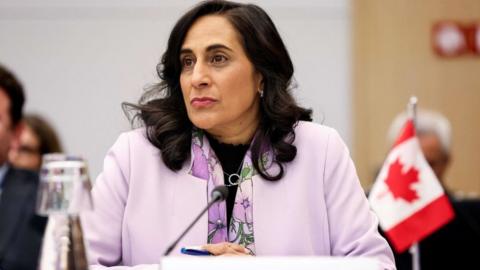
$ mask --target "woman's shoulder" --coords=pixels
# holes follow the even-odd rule
[[[125,150],[129,150],[134,149],[137,151],[140,149],[144,150],[159,151],[156,147],[151,144],[147,137],[147,131],[145,127],[138,128],[128,131],[122,132],[118,137],[112,148],[117,149],[122,148]]]
[[[336,130],[330,127],[320,124],[312,122],[304,121],[299,121],[295,127],[295,135],[296,139],[312,139],[324,141],[322,140],[328,140],[329,136],[331,136],[337,134]]]
[[[141,128],[136,128],[126,131],[122,132],[119,136],[120,138],[122,137],[126,137],[130,140],[139,141],[147,140],[146,133],[147,131],[145,127],[139,127]]]
[[[303,121],[299,121],[295,128],[295,139],[294,144],[301,147],[304,146],[310,148],[320,148],[325,150],[329,148],[338,148],[342,149],[342,148],[346,147],[344,142],[338,132],[334,128],[330,127],[320,124],[311,122]]]

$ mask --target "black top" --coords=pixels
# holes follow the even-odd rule
[[[237,189],[237,185],[232,186],[228,186],[229,184],[228,179],[230,174],[236,173],[239,174],[241,169],[244,157],[250,145],[238,144],[240,145],[226,144],[219,142],[210,136],[207,136],[209,140],[210,144],[221,164],[224,174],[224,181],[225,185],[227,185],[229,192],[226,202],[227,216],[227,229],[229,229],[230,221],[232,215]]]

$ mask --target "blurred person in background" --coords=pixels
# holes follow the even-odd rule
[[[47,218],[36,216],[35,210],[38,181],[38,176],[35,172],[13,168],[8,162],[8,154],[11,146],[17,144],[23,127],[22,116],[22,110],[25,99],[22,86],[10,71],[0,65],[0,270],[9,270],[37,269],[38,258]]]
[[[480,200],[464,200],[454,197],[445,183],[445,173],[452,159],[451,154],[452,134],[450,121],[439,112],[419,109],[417,113],[415,126],[421,149],[426,159],[448,195],[455,212],[455,219],[423,240],[419,244],[421,270],[436,269],[480,269],[480,264],[478,260],[480,240]],[[395,139],[401,131],[407,119],[407,113],[402,113],[395,118],[390,127],[387,138],[389,145],[393,145]],[[394,252],[396,262],[398,270],[412,270],[412,261],[410,253],[407,251],[401,254]]]
[[[59,138],[54,129],[45,119],[38,115],[32,114],[28,114],[23,119],[24,126],[17,144],[14,144],[9,153],[9,160],[12,166],[24,169],[38,171],[40,168],[42,160],[42,155],[49,153],[58,153],[63,152]]]
[[[451,126],[449,121],[446,117],[439,113],[434,111],[420,109],[417,114],[415,126],[421,149],[427,161],[439,180],[442,186],[448,193],[449,191],[445,184],[445,174],[451,159]],[[389,145],[393,145],[394,141],[403,127],[407,119],[407,113],[402,113],[395,118],[389,130],[388,137],[388,141]]]

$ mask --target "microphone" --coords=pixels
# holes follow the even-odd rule
[[[223,185],[222,185],[214,188],[211,193],[211,197],[212,201],[216,202],[220,202],[226,200],[228,196],[229,191],[227,187]]]
[[[182,233],[167,249],[164,253],[163,256],[168,256],[173,250],[176,246],[181,240],[190,230],[203,215],[214,203],[220,202],[225,200],[228,196],[228,189],[226,186],[222,185],[214,188],[211,193],[211,200],[207,205],[200,213],[190,224]]]

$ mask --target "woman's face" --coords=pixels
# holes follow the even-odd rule
[[[218,15],[209,15],[200,18],[191,26],[182,45],[180,59],[182,66],[182,71],[180,77],[180,83],[189,119],[195,126],[208,131],[213,134],[220,134],[225,130],[252,126],[258,124],[259,114],[259,97],[258,92],[261,86],[261,76],[255,69],[246,55],[240,42],[238,33],[226,18]]]
[[[27,125],[25,125],[21,133],[18,146],[11,149],[9,153],[9,158],[10,162],[14,167],[31,170],[39,170],[41,165],[40,143],[39,139],[32,129]]]

